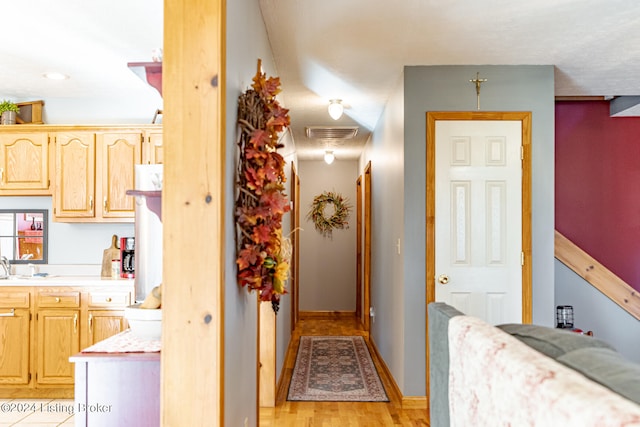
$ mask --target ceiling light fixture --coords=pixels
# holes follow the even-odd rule
[[[328,164],[332,164],[335,158],[333,151],[327,150],[324,155],[324,161]]]
[[[338,120],[342,115],[344,110],[341,99],[331,99],[328,108],[329,115],[335,120]]]
[[[58,72],[48,72],[43,74],[43,77],[48,79],[55,80],[64,80],[69,79],[69,76],[65,74]]]

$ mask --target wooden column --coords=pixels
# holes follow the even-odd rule
[[[164,257],[163,264],[163,308],[161,420],[163,426],[224,426],[224,367],[223,288],[224,266],[224,227],[225,91],[224,87],[225,4],[225,0],[165,0],[163,83],[164,104],[163,119],[165,154],[162,208]]]
[[[270,302],[264,302],[258,301],[259,311],[258,315],[259,321],[258,329],[259,333],[258,341],[259,351],[259,407],[276,407],[276,315],[273,310]]]

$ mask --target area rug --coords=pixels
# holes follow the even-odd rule
[[[389,401],[363,338],[359,336],[301,336],[299,347],[289,389],[287,401],[326,401],[381,402]]]

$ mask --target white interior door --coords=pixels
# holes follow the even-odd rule
[[[438,120],[435,129],[435,190],[435,299],[452,305],[463,312],[483,319],[492,324],[522,321],[522,165],[521,157],[522,127],[521,121]]]

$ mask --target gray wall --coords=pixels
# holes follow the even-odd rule
[[[258,58],[262,59],[263,69],[267,76],[277,76],[269,43],[257,0],[227,1],[227,24],[226,127],[226,177],[225,252],[227,256],[225,260],[225,339],[224,344],[225,356],[225,389],[224,402],[225,426],[243,426],[246,418],[251,426],[259,424],[256,417],[257,387],[256,369],[257,363],[257,296],[238,286],[236,280],[234,206],[234,196],[237,149],[236,139],[237,103],[238,97],[251,86],[256,70]],[[290,300],[284,295],[277,318],[276,360],[278,375],[281,370],[290,335],[290,325],[289,320]],[[281,140],[287,146],[279,151],[288,162],[295,161],[293,144],[287,133]],[[289,214],[283,220],[283,236],[289,233]],[[290,164],[285,170],[290,173]]]
[[[377,348],[386,350],[383,356],[399,387],[404,391],[405,377],[405,356],[407,346],[411,347],[424,341],[424,336],[413,335],[412,329],[414,325],[405,325],[406,299],[414,298],[413,293],[406,290],[421,285],[405,283],[403,269],[405,253],[404,244],[405,225],[404,220],[404,103],[404,85],[402,77],[394,89],[376,128],[360,159],[359,173],[363,175],[367,162],[371,162],[372,202],[372,252],[371,268],[372,282],[370,294],[371,308],[376,312],[370,323],[371,337]],[[400,254],[398,254],[398,240],[400,240]]]
[[[489,79],[482,87],[481,108],[485,111],[532,111],[532,115],[533,291],[533,321],[538,324],[552,326],[554,322],[554,252],[553,241],[554,217],[554,66],[409,66],[404,69],[403,106],[398,105],[399,94],[395,94],[387,105],[368,148],[361,160],[361,167],[371,158],[373,166],[373,245],[372,296],[376,309],[376,324],[372,325],[372,336],[404,396],[425,396],[425,271],[426,111],[476,111],[476,90],[469,81],[480,71],[480,77]],[[393,238],[386,229],[389,225],[389,217],[401,224],[403,268],[400,274],[395,263],[380,263],[392,249]],[[396,130],[399,116],[404,120],[404,144],[403,163],[389,168],[387,158],[396,154],[400,131]],[[386,185],[398,173],[402,173],[403,186],[397,183],[397,189],[404,192],[402,205],[397,204]],[[385,296],[378,304],[375,296]]]
[[[556,305],[572,305],[574,310],[574,326],[585,331],[593,331],[595,337],[607,342],[617,349],[620,353],[630,360],[640,364],[640,322],[562,263],[555,259],[555,299]]]
[[[300,274],[299,311],[355,311],[356,279],[356,214],[355,210],[356,196],[356,181],[358,174],[358,165],[356,160],[343,160],[337,159],[329,166],[323,161],[300,161],[299,173],[301,185],[300,198],[300,214],[302,231],[300,233]],[[314,198],[326,191],[334,191],[347,198],[352,208],[348,220],[349,228],[333,230],[333,238],[324,238],[315,228],[313,222],[306,218]],[[327,206],[324,212],[328,215],[333,212],[332,206]]]
[[[99,275],[102,261],[103,251],[111,246],[113,233],[121,237],[134,236],[134,223],[114,223],[110,224],[102,223],[61,223],[52,221],[52,198],[47,196],[29,197],[6,197],[0,197],[0,209],[47,209],[49,213],[49,228],[48,235],[49,241],[48,264],[63,265],[96,265],[95,275]]]

